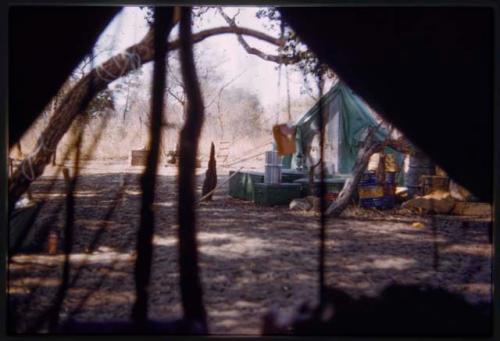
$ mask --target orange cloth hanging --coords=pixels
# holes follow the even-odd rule
[[[286,124],[281,124],[273,126],[273,133],[274,139],[276,143],[277,149],[279,155],[290,155],[295,153],[295,127],[290,127]]]

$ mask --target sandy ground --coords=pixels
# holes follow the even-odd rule
[[[226,184],[217,190],[212,202],[201,204],[198,209],[198,238],[200,245],[200,263],[205,301],[211,334],[259,334],[262,315],[273,307],[288,313],[304,301],[315,303],[318,291],[318,255],[319,217],[316,213],[290,211],[287,207],[263,207],[228,197]],[[441,286],[463,294],[470,302],[491,301],[491,247],[487,233],[492,220],[464,217],[401,215],[367,213],[351,207],[341,218],[329,221],[327,227],[326,284],[343,288],[353,294],[375,294],[390,283],[423,283]],[[133,272],[140,203],[139,176],[142,168],[119,163],[93,162],[83,171],[76,190],[75,241],[71,258],[71,288],[68,292],[60,316],[61,320],[71,317],[79,320],[102,321],[113,319],[129,319],[134,296]],[[161,319],[178,318],[181,314],[177,267],[175,169],[161,165],[159,172],[155,207],[156,223],[154,242],[154,261],[151,282],[149,313],[151,318]],[[19,252],[9,261],[10,316],[15,317],[17,331],[25,332],[39,316],[43,316],[53,300],[59,282],[63,255],[47,255],[44,246],[42,252]],[[46,201],[35,223],[35,228],[61,229],[64,225],[64,184],[61,178],[56,178],[54,188],[49,192],[55,170],[50,168],[32,186],[34,199]],[[228,169],[219,169],[219,184],[227,178]],[[200,168],[198,180],[201,187],[204,170]]]

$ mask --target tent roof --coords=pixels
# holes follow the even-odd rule
[[[335,116],[337,112],[340,116],[338,136],[334,138],[340,138],[338,163],[339,171],[348,173],[354,164],[357,154],[360,142],[364,139],[366,128],[378,126],[381,121],[372,109],[342,81],[338,81],[331,88],[321,99],[323,107],[328,111],[324,125],[328,124]],[[319,122],[320,100],[315,105],[302,116],[296,123],[296,141],[297,151],[294,158],[295,160],[294,164],[298,167],[297,155],[304,155],[307,148],[312,143],[314,136],[318,134],[319,130]],[[377,139],[381,141],[389,135],[388,129],[380,126],[376,133]]]
[[[359,139],[362,130],[369,126],[377,126],[380,122],[375,113],[370,107],[343,82],[339,80],[332,86],[328,92],[295,123],[295,126],[301,130],[302,138],[306,138],[304,142],[310,143],[314,135],[318,133],[318,126],[317,121],[320,108],[320,102],[322,99],[324,108],[329,108],[330,104],[339,97],[340,101],[340,113],[345,124],[343,124],[343,132],[349,141],[350,137]],[[380,127],[377,134],[378,139],[384,139],[389,133],[384,127]],[[327,124],[334,116],[334,112],[329,112],[325,124]]]

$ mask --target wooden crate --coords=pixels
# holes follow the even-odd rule
[[[422,175],[421,178],[420,177],[423,195],[426,195],[436,190],[448,191],[449,189],[449,178],[445,176],[427,175]]]
[[[131,166],[143,166],[146,164],[147,156],[149,152],[148,150],[131,150],[130,157]]]

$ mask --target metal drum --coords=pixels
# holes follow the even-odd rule
[[[396,172],[385,172],[385,187],[384,185],[385,191],[385,195],[388,197],[394,197],[396,194]],[[391,200],[390,198],[387,199]]]
[[[376,172],[374,171],[368,171],[364,172],[359,183],[359,184],[363,186],[370,185],[377,185],[377,181]]]
[[[383,186],[379,185],[363,184],[358,185],[359,202],[361,207],[367,208],[374,207],[379,208],[383,208],[385,203],[384,196],[384,191]]]
[[[281,157],[279,156],[277,151],[265,151],[265,161],[264,184],[279,184],[281,181],[281,170],[282,166],[281,161]]]
[[[358,187],[359,203],[361,207],[368,208],[389,209],[394,207],[395,199],[395,172],[385,172],[385,183],[379,183],[377,179],[376,173],[372,171],[368,171],[363,174]]]
[[[410,156],[409,168],[407,174],[405,174],[405,184],[408,189],[408,194],[410,198],[414,197],[416,195],[422,195],[421,175],[435,175],[435,166],[433,162],[427,157],[421,153],[417,153],[414,155]]]
[[[396,181],[396,172],[392,172],[387,171],[386,173],[385,171],[385,180],[386,184],[391,185],[395,185]]]

